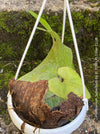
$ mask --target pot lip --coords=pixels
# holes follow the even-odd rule
[[[48,134],[53,133],[51,134],[56,134],[56,130],[58,134],[59,134],[58,132],[59,130],[61,134],[62,130],[63,130],[63,134],[65,134],[64,131],[65,130],[67,131],[66,127],[67,128],[69,129],[69,128],[72,130],[68,130],[69,133],[67,134],[69,134],[75,130],[81,125],[85,118],[87,110],[89,109],[87,109],[88,105],[88,102],[87,104],[85,100],[83,100],[84,104],[81,111],[77,117],[71,122],[63,126],[56,128],[49,129],[37,128],[23,121],[17,114],[14,110],[12,100],[12,94],[11,96],[10,92],[9,90],[7,97],[8,98],[7,101],[7,105],[9,114],[11,118],[11,119],[17,128],[22,131],[22,126],[24,123],[24,132],[27,131],[25,132],[29,132],[29,128],[30,129],[32,130],[32,134],[33,134],[33,130],[40,131],[38,132],[43,131],[44,134]],[[48,131],[50,131],[50,133],[45,133]],[[41,132],[40,134],[42,134]],[[73,126],[75,127],[72,127]]]

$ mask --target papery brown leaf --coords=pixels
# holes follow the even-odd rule
[[[41,80],[37,82],[31,82],[21,81],[19,80],[17,81],[13,79],[11,79],[9,83],[9,86],[10,92],[12,95],[13,102],[15,109],[15,110],[20,117],[26,122],[37,127],[46,128],[54,128],[62,126],[70,122],[70,119],[72,119],[76,117],[79,113],[83,105],[82,99],[76,96],[75,94],[71,93],[68,96],[68,100],[64,102],[62,102],[59,106],[52,109],[47,105],[49,104],[44,104],[45,97],[48,90],[48,81],[46,80]]]
[[[43,105],[42,107],[45,97],[46,93],[48,90],[48,81],[46,80],[41,80],[37,82],[32,82],[34,83],[30,82],[20,81],[19,80],[17,81],[13,79],[12,78],[9,84],[10,93],[12,94],[12,97],[15,108],[17,113],[19,113],[25,118],[29,121],[40,125],[45,119],[45,116],[43,110],[42,112]]]

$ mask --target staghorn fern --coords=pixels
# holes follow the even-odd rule
[[[66,46],[62,43],[60,38],[57,33],[53,31],[47,22],[42,18],[41,17],[40,22],[44,27],[46,29],[40,28],[37,29],[42,30],[48,32],[51,36],[53,40],[53,45],[50,51],[45,59],[34,69],[30,72],[19,78],[19,80],[24,81],[35,82],[41,80],[48,80],[48,83],[49,89],[46,95],[45,102],[46,103],[48,103],[51,108],[52,108],[58,105],[63,101],[67,99],[68,94],[71,92],[75,93],[78,97],[83,96],[82,83],[80,76],[78,75],[74,69],[73,61],[73,57],[72,52],[70,48]],[[36,18],[37,18],[38,15],[31,11],[29,11],[32,16]],[[90,95],[86,87],[86,96],[89,100],[90,96]]]

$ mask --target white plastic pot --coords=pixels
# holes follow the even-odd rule
[[[23,131],[21,131],[25,134],[70,134],[80,126],[84,120],[86,115],[88,104],[87,102],[86,104],[86,100],[83,107],[80,113],[79,114],[73,121],[66,125],[58,128],[51,129],[47,129],[37,128],[26,123],[23,125],[24,122],[16,113],[13,108],[12,97],[9,91],[8,93],[8,97],[7,95],[8,99],[7,104],[9,113],[12,120],[16,127],[20,130],[21,130],[22,126],[24,126]]]

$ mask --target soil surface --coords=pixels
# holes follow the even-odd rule
[[[0,11],[19,11],[23,10],[26,11],[31,10],[35,11],[40,10],[40,8],[42,4],[42,1],[44,0],[24,0],[18,1],[20,0],[0,0]],[[92,2],[89,1],[91,0],[72,0],[72,2],[70,2],[70,4],[71,10],[75,10],[80,11],[78,10],[83,10],[87,9],[92,11],[96,11],[100,10],[100,5],[98,7],[98,3],[99,5],[100,3],[99,0],[95,0],[95,3],[94,0],[92,4]],[[46,7],[45,9],[48,11],[50,11],[48,10],[56,12],[63,10],[63,0],[47,0]]]

